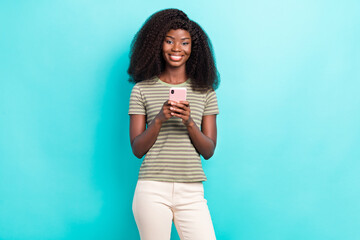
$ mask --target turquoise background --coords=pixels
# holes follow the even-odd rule
[[[221,85],[217,91],[220,111],[218,118],[218,144],[214,157],[202,163],[209,180],[205,184],[205,191],[218,239],[283,239],[300,240],[360,239],[360,160],[360,2],[355,0],[339,1],[312,0],[198,1],[187,0],[172,2],[162,0],[150,1],[83,1],[24,1],[1,0],[0,8],[0,239],[140,239],[130,207],[141,161],[132,156],[128,135],[129,119],[127,113],[129,96],[132,86],[127,80],[128,57],[130,42],[147,17],[160,9],[175,7],[183,10],[206,30],[212,41],[221,78]],[[172,239],[178,239],[174,230]]]

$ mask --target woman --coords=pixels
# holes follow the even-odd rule
[[[136,157],[141,158],[145,155],[140,171],[133,201],[133,212],[139,231],[141,239],[146,240],[152,239],[157,240],[170,239],[172,222],[173,220],[181,239],[216,239],[207,203],[204,198],[203,181],[207,180],[202,168],[200,154],[207,160],[214,154],[217,139],[216,118],[218,111],[216,95],[214,91],[218,85],[218,75],[215,65],[210,42],[205,33],[198,24],[190,20],[184,12],[176,9],[166,9],[153,14],[144,24],[133,40],[132,44],[130,65],[128,71],[131,81],[136,83],[131,93],[129,110],[130,120],[130,137],[132,150]],[[170,87],[182,87],[187,89],[187,96],[186,101],[175,102],[169,100],[169,91]]]

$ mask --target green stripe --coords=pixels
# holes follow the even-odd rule
[[[186,128],[183,124],[181,119],[173,117],[163,124],[155,143],[146,155],[143,163],[140,168],[139,179],[147,179],[163,181],[184,182],[206,181],[206,177],[202,169],[200,156],[192,144]],[[129,114],[147,114],[147,123],[148,125],[159,112],[163,104],[168,98],[169,90],[173,85],[162,82],[157,77],[152,80],[144,81],[136,84],[133,89],[130,97],[129,110]],[[187,100],[190,103],[191,115],[194,121],[200,129],[203,115],[218,114],[218,108],[216,95],[214,91],[203,93],[194,92],[191,88],[190,81],[175,86],[187,87]]]

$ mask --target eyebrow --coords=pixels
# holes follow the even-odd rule
[[[168,37],[172,39],[176,39],[174,37],[166,35],[168,36],[165,37]],[[181,40],[184,40],[189,39],[191,38],[181,38]]]

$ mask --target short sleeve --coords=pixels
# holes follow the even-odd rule
[[[205,104],[205,106],[203,115],[215,115],[219,114],[219,112],[217,98],[216,94],[214,90],[210,90],[206,95]]]
[[[130,96],[129,107],[128,115],[133,114],[146,115],[145,104],[145,102],[142,95],[140,87],[136,84],[133,88]]]

